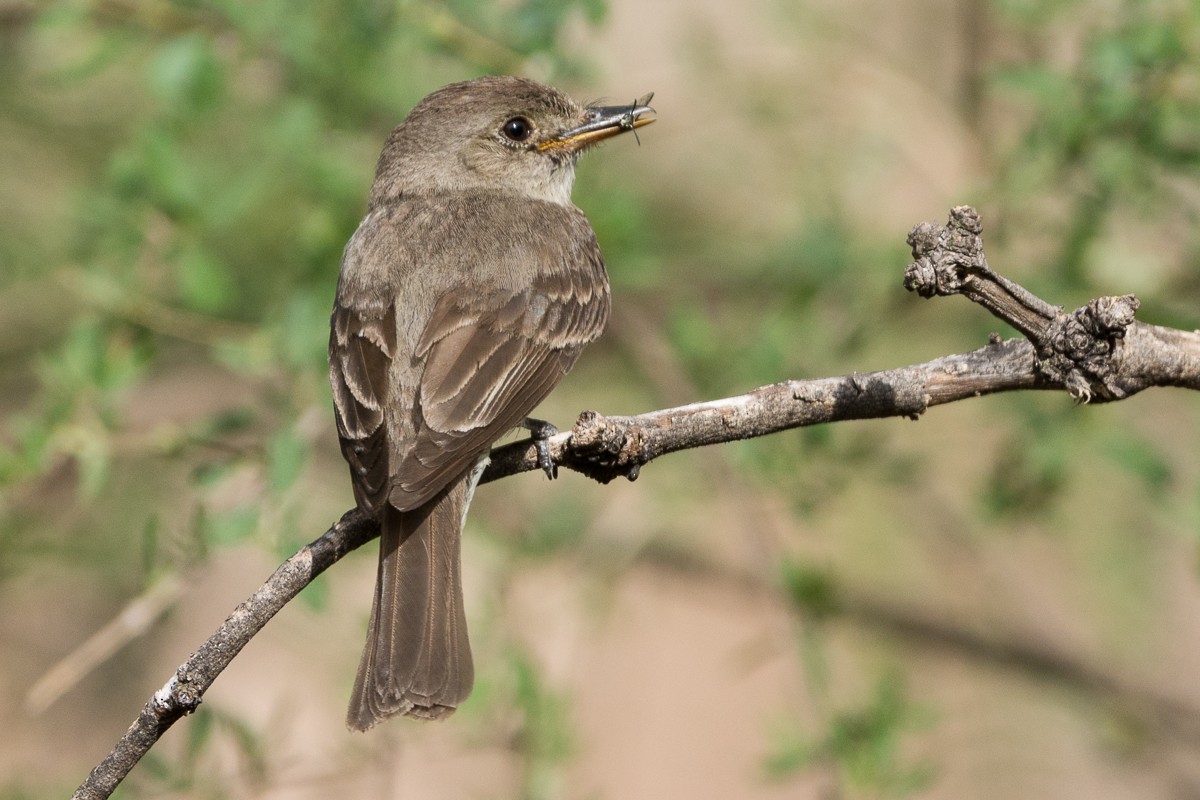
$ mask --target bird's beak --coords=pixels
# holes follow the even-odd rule
[[[562,132],[538,145],[538,150],[566,150],[572,152],[578,152],[600,141],[654,122],[656,111],[648,105],[654,94],[649,93],[629,104],[620,106],[589,107],[585,111],[585,120],[582,125]]]

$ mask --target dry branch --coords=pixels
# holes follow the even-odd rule
[[[1000,341],[997,335],[983,348],[899,369],[774,384],[738,396],[630,416],[606,417],[591,411],[583,412],[573,429],[550,438],[553,462],[605,483],[619,476],[635,479],[643,465],[667,453],[835,421],[899,416],[914,419],[932,406],[983,395],[1020,389],[1064,389],[1079,403],[1120,400],[1155,385],[1200,389],[1200,333],[1143,324],[1133,319],[1139,303],[1132,295],[1099,298],[1068,314],[990,270],[983,251],[979,215],[970,207],[953,208],[947,225],[919,224],[908,236],[915,260],[905,272],[905,287],[924,296],[960,294],[981,305],[1028,338]],[[353,509],[319,538],[290,558],[188,659],[146,705],[126,734],[76,791],[74,798],[105,799],[175,720],[195,710],[212,682],[269,619],[318,575],[347,553],[378,536],[378,523]],[[539,468],[533,444],[525,440],[495,449],[484,482]]]

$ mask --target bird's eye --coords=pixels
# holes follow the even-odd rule
[[[527,140],[532,134],[533,130],[533,126],[531,122],[525,118],[517,116],[507,120],[503,125],[500,132],[507,138],[515,142],[522,142]]]

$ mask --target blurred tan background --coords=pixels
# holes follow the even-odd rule
[[[1200,325],[1196,216],[1200,194],[1200,12],[1189,3],[978,0],[460,2],[353,2],[332,6],[119,0],[38,4],[0,0],[0,799],[63,797],[87,774],[186,655],[295,548],[318,535],[353,503],[332,426],[322,355],[340,248],[361,216],[377,152],[389,129],[430,89],[484,72],[516,72],[556,83],[581,99],[623,101],[653,90],[660,121],[584,160],[575,198],[595,224],[614,284],[614,324],[538,414],[566,428],[582,408],[624,414],[733,394],[779,380],[889,368],[979,347],[1000,324],[956,298],[924,303],[901,289],[907,230],[964,202],[982,210],[991,266],[1057,304],[1075,307],[1100,294],[1139,293],[1142,320],[1192,329]],[[571,473],[552,483],[533,473],[488,485],[476,495],[464,548],[467,603],[478,676],[472,701],[443,724],[392,723],[352,736],[341,722],[369,614],[375,547],[347,557],[279,615],[212,687],[199,714],[176,725],[122,787],[122,797],[757,798],[1183,798],[1200,796],[1200,600],[1195,533],[1200,529],[1197,398],[1164,389],[1109,406],[1074,408],[1065,395],[1003,395],[936,409],[922,418],[836,425],[672,456],[649,464],[637,482],[597,486]],[[111,657],[78,662],[82,643],[108,626]],[[133,632],[111,628],[132,606]]]

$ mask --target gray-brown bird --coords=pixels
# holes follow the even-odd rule
[[[576,161],[594,143],[654,121],[648,97],[625,107],[587,107],[550,87],[515,77],[487,77],[447,86],[424,98],[390,135],[378,163],[367,214],[345,248],[331,324],[330,371],[338,432],[359,507],[381,520],[381,548],[372,616],[347,718],[349,727],[363,731],[395,713],[430,719],[448,716],[469,694],[474,678],[460,583],[460,537],[468,504],[493,442],[521,423],[571,368],[584,346],[601,335],[609,316],[609,286],[599,247],[588,221],[570,199]]]

